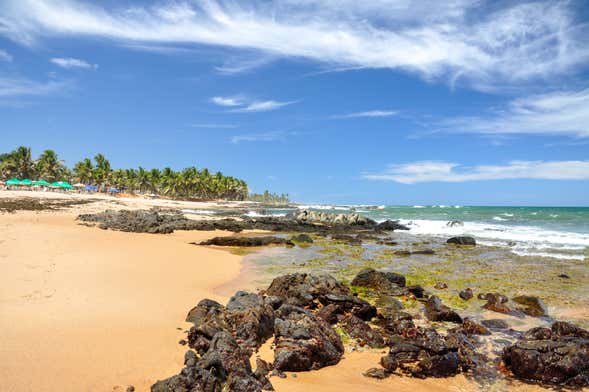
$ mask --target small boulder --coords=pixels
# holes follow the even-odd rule
[[[533,317],[543,317],[548,315],[546,307],[542,301],[538,297],[525,295],[521,295],[513,298],[512,299],[514,302],[524,306],[516,308],[521,311],[522,311],[526,314]]]
[[[357,286],[370,288],[381,291],[391,290],[392,286],[401,287],[405,287],[406,281],[405,277],[403,275],[391,272],[385,272],[377,271],[371,268],[367,268],[360,271],[352,281],[352,286]]]
[[[434,295],[429,298],[425,305],[425,314],[428,320],[437,322],[442,321],[452,322],[461,324],[463,321],[461,317],[453,310],[446,306],[442,304],[441,299]]]
[[[474,246],[476,245],[476,241],[473,237],[467,236],[456,236],[458,237],[453,237],[445,241],[449,244],[460,245]]]
[[[459,297],[464,300],[467,301],[473,298],[473,291],[471,288],[467,288],[465,289],[460,291],[459,293]]]

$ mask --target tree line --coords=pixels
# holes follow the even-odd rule
[[[32,159],[31,148],[22,146],[8,153],[0,154],[0,176],[4,181],[11,178],[26,179],[42,179],[50,182],[59,181],[97,185],[101,190],[111,186],[129,193],[153,193],[178,198],[201,200],[221,199],[232,200],[246,200],[248,196],[248,187],[245,181],[231,176],[227,176],[219,172],[212,174],[205,168],[200,170],[195,167],[189,167],[179,171],[175,171],[170,168],[147,170],[141,167],[128,169],[112,169],[110,162],[103,154],[97,154],[94,159],[86,158],[75,164],[73,168],[69,169],[53,150],[45,150],[36,159]]]

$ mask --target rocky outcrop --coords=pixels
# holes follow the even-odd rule
[[[340,336],[324,321],[303,308],[286,304],[281,306],[277,312],[274,328],[275,338],[274,342],[275,350],[274,368],[283,371],[302,371],[318,369],[327,366],[337,364],[343,355],[344,349]]]
[[[287,239],[278,237],[270,236],[244,237],[229,236],[224,237],[215,237],[199,243],[197,245],[231,246],[236,247],[252,247],[274,245],[279,245],[294,246],[295,244],[291,241]]]
[[[452,322],[461,324],[463,321],[459,314],[453,310],[446,306],[442,304],[442,301],[438,297],[434,295],[429,298],[425,305],[425,314],[428,320],[437,322],[442,321]]]
[[[349,295],[350,291],[348,287],[342,284],[330,275],[324,274],[317,274],[317,275],[302,273],[295,273],[278,277],[274,279],[266,291],[265,295],[274,296],[280,298],[284,303],[297,306],[316,308],[320,301],[329,302],[326,298],[327,294]]]
[[[185,366],[179,374],[154,384],[151,388],[151,392],[176,392],[209,391],[220,392],[226,390],[256,392],[266,390],[274,390],[265,375],[257,374],[252,371],[249,361],[249,355],[243,351],[231,334],[225,331],[220,331],[213,337],[209,349],[199,358],[194,351],[187,351],[185,358]]]
[[[517,310],[521,311],[526,314],[533,317],[543,317],[548,315],[547,309],[545,305],[542,300],[537,297],[533,296],[525,295],[520,295],[512,298],[513,302],[523,306],[517,307]]]
[[[377,223],[376,222],[357,213],[347,214],[336,214],[324,212],[320,212],[304,209],[287,216],[299,222],[308,222],[317,224],[332,225],[350,225],[373,226]]]
[[[433,329],[429,329],[419,327],[411,329],[411,334],[406,334],[406,336],[398,335],[391,337],[389,353],[381,358],[381,365],[386,371],[391,372],[398,370],[416,377],[445,377],[454,375],[460,372],[460,360],[458,352],[458,348],[449,346],[446,342],[444,338]]]
[[[453,237],[445,241],[449,244],[459,245],[464,246],[464,245],[469,246],[474,246],[476,245],[476,241],[473,237],[465,236],[456,236],[458,237]]]
[[[380,223],[376,225],[376,230],[381,231],[386,231],[405,230],[410,230],[410,228],[402,224],[397,221],[386,220],[386,221]]]
[[[522,339],[506,349],[503,354],[503,360],[507,368],[511,370],[516,377],[526,380],[549,384],[567,385],[573,387],[589,387],[589,332],[572,324],[564,322],[555,322],[551,328],[535,328],[527,332]]]
[[[405,287],[406,283],[406,279],[403,275],[391,272],[385,272],[377,271],[371,268],[366,268],[358,273],[351,283],[354,286],[366,287],[369,288],[384,292],[399,287]]]
[[[304,234],[301,234],[295,235],[290,238],[290,241],[301,244],[311,244],[314,242],[312,238],[308,235],[303,233]]]
[[[467,288],[465,289],[460,291],[459,293],[459,297],[464,300],[467,301],[473,298],[473,291],[471,288]]]
[[[385,347],[385,340],[381,333],[375,330],[369,325],[361,319],[353,315],[346,318],[342,323],[344,331],[352,338],[356,339],[361,347],[366,345],[372,348],[381,348]]]

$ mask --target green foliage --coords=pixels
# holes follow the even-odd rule
[[[257,202],[269,204],[287,204],[290,202],[288,194],[279,194],[271,193],[267,190],[260,194],[253,193],[248,196],[247,200]]]
[[[70,181],[97,185],[102,189],[109,187],[115,187],[130,193],[153,193],[176,198],[199,200],[221,199],[230,200],[246,200],[248,193],[248,186],[243,180],[230,176],[223,175],[220,171],[212,175],[206,168],[200,170],[195,167],[190,167],[180,171],[175,171],[167,167],[162,170],[156,168],[149,170],[142,167],[135,169],[113,169],[108,159],[102,154],[97,154],[93,160],[86,158],[75,164],[72,170],[68,169],[53,150],[45,150],[36,161],[31,158],[31,148],[21,146],[9,153],[0,154],[0,177],[4,180],[15,177],[21,179],[44,179],[51,182],[56,181]]]

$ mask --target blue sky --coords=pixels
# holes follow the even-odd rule
[[[295,201],[341,203],[532,205],[589,205],[589,9],[584,1],[549,1],[521,2],[469,0],[440,1],[379,0],[360,2],[350,0],[216,1],[183,0],[154,2],[57,0],[3,0],[0,4],[0,151],[8,151],[19,145],[30,145],[36,155],[46,148],[54,148],[69,165],[98,152],[105,153],[115,167],[206,167],[246,179],[253,191],[289,192]]]

